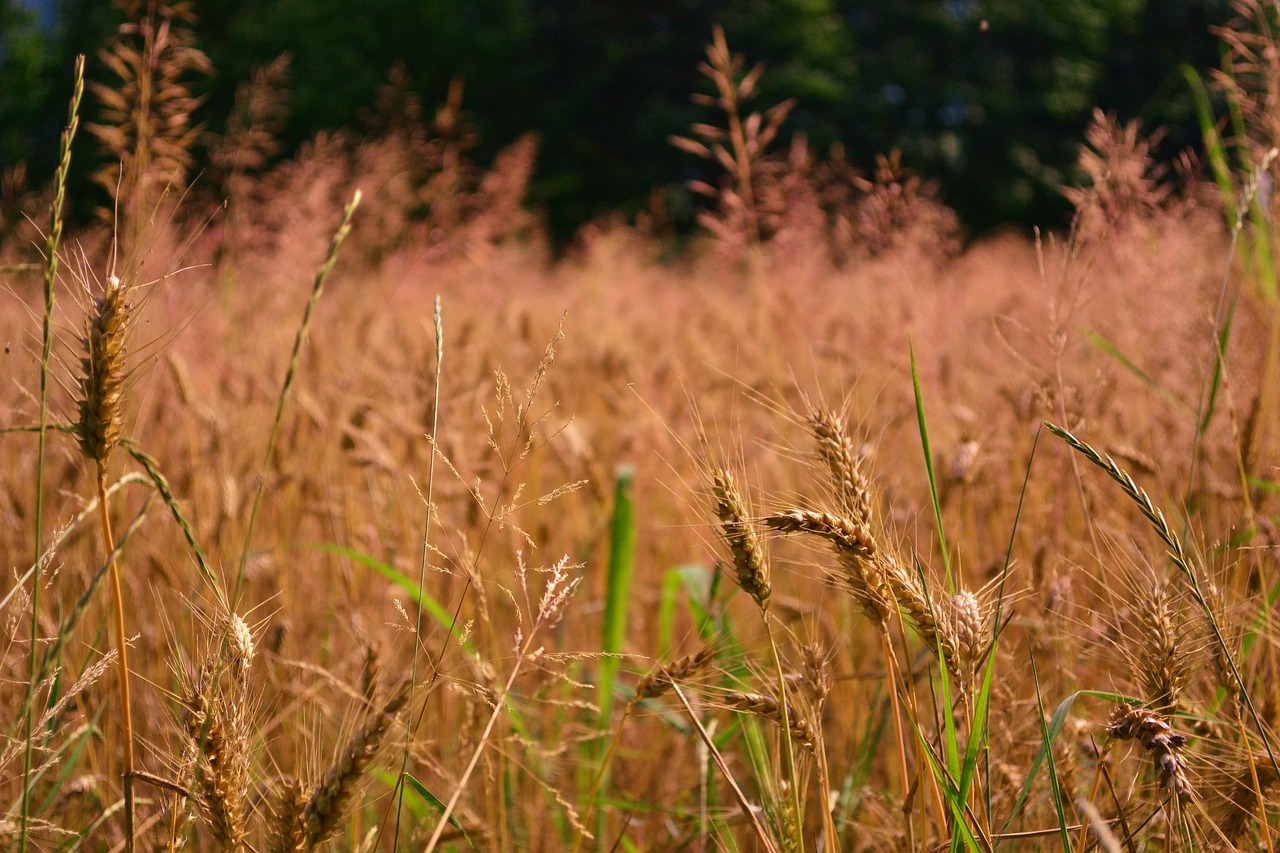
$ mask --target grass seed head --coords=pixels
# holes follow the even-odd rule
[[[670,691],[674,684],[691,678],[714,661],[716,656],[716,648],[706,647],[696,652],[685,656],[669,664],[664,665],[644,676],[637,682],[634,701],[638,702],[647,699],[656,698]]]
[[[769,569],[762,546],[746,512],[740,492],[730,472],[721,469],[714,472],[712,484],[717,514],[721,522],[722,534],[731,552],[738,584],[757,604],[762,610],[767,609],[771,594]]]
[[[861,468],[858,450],[847,432],[842,417],[825,408],[816,410],[810,415],[809,423],[816,442],[817,455],[826,466],[834,488],[838,505],[857,524],[869,527],[873,520],[873,514],[870,485]]]
[[[313,846],[326,840],[334,834],[353,797],[367,767],[376,754],[394,720],[409,698],[409,687],[406,681],[392,695],[385,705],[370,717],[362,727],[353,735],[337,758],[326,770],[321,782],[312,794],[305,808],[303,818],[307,846]]]
[[[1167,713],[1177,710],[1186,681],[1186,651],[1180,616],[1167,583],[1158,583],[1144,594],[1138,596],[1133,608],[1136,652],[1134,660],[1135,676],[1151,708]]]
[[[1116,708],[1107,727],[1107,734],[1118,740],[1138,740],[1152,758],[1161,785],[1180,799],[1188,797],[1192,792],[1183,751],[1188,742],[1187,736],[1174,730],[1163,715],[1149,709],[1123,704]]]
[[[126,380],[126,342],[131,306],[127,299],[128,289],[117,276],[110,276],[102,295],[94,299],[81,343],[84,354],[81,359],[82,374],[79,378],[79,420],[75,427],[80,446],[86,457],[104,466],[120,440],[123,428],[123,402]]]

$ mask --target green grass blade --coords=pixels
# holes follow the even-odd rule
[[[910,362],[919,434],[921,439],[940,547],[946,578],[948,592],[954,593],[954,586],[951,574],[948,548],[943,523],[931,448],[926,421],[923,399],[913,345],[910,349]]]
[[[450,611],[424,591],[420,592],[418,581],[401,572],[393,566],[349,547],[332,544],[317,544],[306,549],[339,556],[372,570],[381,575],[401,589],[435,621],[442,627],[451,631],[459,641],[463,640],[464,626],[456,623]],[[468,640],[460,644],[469,653],[475,656],[476,650],[473,644]]]
[[[1062,730],[1076,700],[1082,697],[1093,697],[1113,703],[1134,702],[1141,705],[1141,700],[1137,700],[1118,694],[1100,691],[1083,690],[1075,692],[1065,698],[1057,707],[1054,714],[1042,732],[1042,744],[1031,764],[1021,790],[1008,817],[1001,827],[1000,834],[1004,834],[1021,812],[1033,787],[1041,766],[1046,762],[1047,752]],[[1040,692],[1037,686],[1037,697]],[[1040,712],[1043,719],[1043,708]]]
[[[630,591],[633,576],[636,542],[635,513],[633,497],[634,471],[630,466],[620,466],[616,476],[613,514],[611,521],[606,583],[602,649],[604,654],[599,663],[598,688],[599,726],[602,733],[610,729],[614,694],[625,641]],[[608,828],[608,813],[600,806],[601,798],[607,796],[610,783],[609,748],[604,737],[597,744],[595,759],[599,780],[595,786],[596,838],[604,838]]]
[[[619,656],[623,651],[627,622],[627,611],[633,574],[636,542],[635,513],[633,499],[634,471],[626,465],[617,472],[607,571],[602,650],[605,656],[600,661],[599,678],[600,725],[608,727],[610,720],[614,684],[620,665]]]
[[[1042,735],[1042,748],[1046,761],[1052,792],[1052,797],[1058,820],[1058,827],[1064,853],[1071,853],[1070,839],[1067,830],[1066,817],[1062,802],[1062,793],[1056,772],[1056,767],[1052,751],[1049,730],[1044,721],[1043,706],[1038,675],[1033,653],[1029,652],[1029,656],[1037,702],[1038,718]]]
[[[960,797],[952,776],[941,767],[924,733],[914,719],[909,717],[928,763],[931,771],[940,784],[941,790],[947,805],[954,819],[954,828],[958,835],[952,837],[952,849],[956,849],[958,842],[962,842],[970,853],[985,853],[968,824],[964,801]]]
[[[1188,412],[1192,410],[1191,406],[1182,400],[1162,385],[1153,377],[1125,355],[1117,346],[1100,333],[1096,331],[1091,331],[1086,334],[1086,339],[1105,353],[1142,382],[1147,385],[1163,398],[1175,406]]]
[[[660,659],[667,659],[670,655],[674,631],[675,616],[681,590],[685,583],[682,572],[689,568],[705,571],[704,566],[681,566],[669,570],[664,574],[661,587],[657,621],[657,654]]]
[[[1202,414],[1197,425],[1197,440],[1206,432],[1216,410],[1217,397],[1222,384],[1224,360],[1232,329],[1235,311],[1238,303],[1234,298],[1228,309],[1220,330],[1215,341],[1215,350],[1213,356],[1213,363],[1207,396]]]
[[[411,774],[405,773],[401,776],[385,770],[375,768],[370,773],[393,792],[398,787],[397,780],[403,778],[404,784],[403,789],[409,794],[403,801],[406,808],[420,821],[434,820],[445,811],[445,803],[438,798],[424,785]],[[455,815],[449,814],[448,824],[456,829],[472,850],[477,849],[475,843]]]
[[[1196,113],[1207,158],[1219,192],[1228,228],[1235,228],[1238,217],[1235,191],[1229,157],[1220,136],[1207,89],[1198,71],[1190,65],[1184,65],[1181,70],[1195,101]]]

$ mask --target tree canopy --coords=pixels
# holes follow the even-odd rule
[[[237,85],[285,51],[291,52],[289,117],[283,133],[282,156],[322,129],[359,126],[388,70],[399,65],[425,105],[442,103],[453,80],[465,82],[464,115],[477,130],[482,160],[531,130],[541,141],[531,196],[559,237],[606,211],[636,211],[656,186],[683,200],[682,182],[701,165],[665,141],[707,115],[688,96],[708,86],[696,69],[715,23],[724,25],[732,50],[766,66],[759,103],[797,99],[783,134],[803,132],[820,154],[839,141],[853,163],[869,168],[876,154],[899,148],[908,167],[940,182],[944,198],[975,232],[1005,224],[1059,224],[1068,210],[1059,188],[1073,180],[1077,152],[1093,106],[1168,129],[1165,153],[1195,142],[1192,102],[1179,70],[1184,63],[1202,69],[1217,65],[1218,47],[1210,29],[1231,15],[1227,0],[1047,0],[1034,4],[1010,0],[658,0],[642,4],[567,0],[364,0],[195,0],[196,34],[216,73],[196,86],[206,96],[199,118],[213,131],[226,125]],[[88,54],[90,77],[108,77],[95,56],[124,15],[98,0],[60,0],[52,28],[15,0],[0,0],[0,172],[23,160],[32,176],[51,172],[75,53]]]

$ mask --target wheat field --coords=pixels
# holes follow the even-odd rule
[[[139,130],[121,101],[114,130],[79,126],[77,94],[52,189],[28,195],[25,220],[0,245],[5,382],[0,391],[0,548],[9,569],[1,591],[0,836],[16,850],[1274,850],[1280,801],[1276,498],[1280,457],[1280,304],[1266,274],[1270,231],[1232,226],[1223,193],[1201,182],[1167,193],[1136,130],[1100,114],[1082,161],[1097,167],[1070,233],[959,240],[954,217],[890,155],[870,177],[773,140],[787,109],[757,113],[721,33],[707,51],[724,130],[703,127],[675,144],[726,165],[697,241],[674,254],[657,210],[635,222],[599,221],[554,255],[520,205],[537,146],[523,139],[486,170],[464,163],[427,127],[367,139],[321,138],[274,167],[263,133],[226,140],[217,188],[188,181],[190,139]],[[62,234],[66,162],[94,143],[118,154],[106,217]],[[1230,202],[1254,209],[1275,152],[1238,173]],[[156,128],[185,108],[178,67],[157,96]],[[243,92],[269,121],[270,68]],[[131,62],[148,54],[124,39],[108,47]]]

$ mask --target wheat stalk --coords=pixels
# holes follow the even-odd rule
[[[78,380],[79,400],[79,419],[74,428],[81,451],[95,466],[100,519],[114,597],[114,625],[120,672],[120,694],[126,834],[126,849],[132,852],[134,832],[133,774],[134,770],[133,735],[123,594],[107,498],[107,467],[112,453],[119,442],[123,431],[123,405],[126,382],[127,335],[132,307],[128,300],[129,287],[113,274],[108,278],[103,294],[95,299],[88,314],[82,344],[81,375]]]
[[[44,308],[42,319],[39,420],[34,517],[34,551],[30,645],[30,677],[24,715],[24,747],[23,778],[19,825],[19,853],[25,852],[30,803],[33,734],[32,727],[33,703],[35,684],[39,681],[37,655],[39,599],[42,584],[39,570],[42,558],[44,490],[49,378],[53,339],[53,321],[59,250],[63,227],[62,213],[74,139],[79,125],[79,111],[84,89],[84,55],[79,55],[75,63],[73,91],[68,112],[68,120],[60,140],[60,155],[54,181],[55,192],[50,209],[50,225],[45,247]]]

